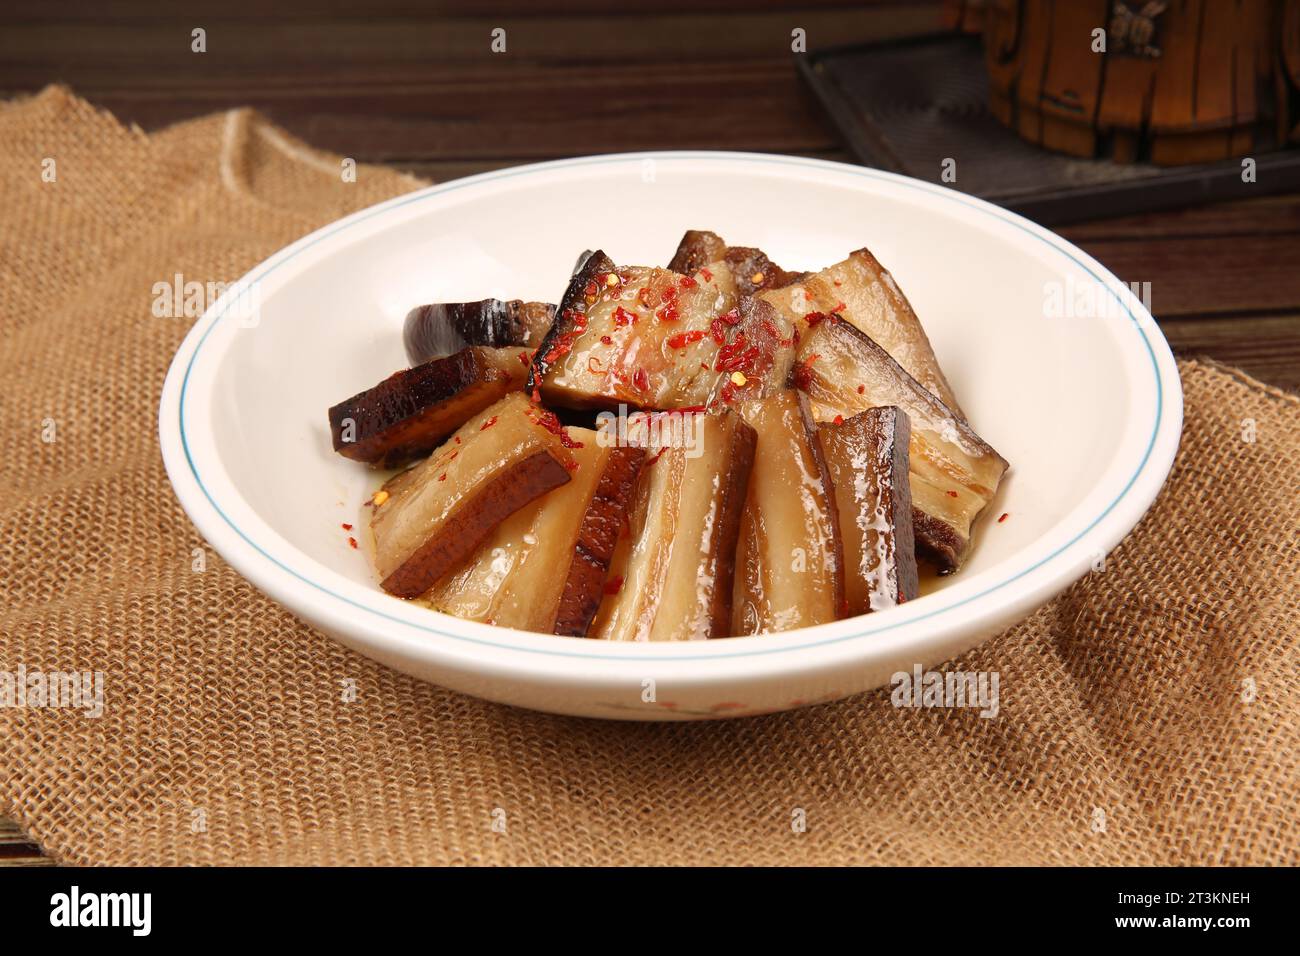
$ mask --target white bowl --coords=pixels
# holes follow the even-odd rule
[[[875,170],[800,158],[740,153],[672,152],[602,156],[514,168],[434,186],[361,211],[303,238],[261,264],[199,319],[174,358],[160,401],[160,438],[166,466],[180,501],[206,539],[240,574],[296,615],[367,656],[426,680],[484,698],[552,712],[624,719],[678,719],[752,714],[842,697],[883,685],[896,672],[939,664],[1021,619],[1086,572],[1137,523],[1166,479],[1181,433],[1182,397],[1176,364],[1152,317],[1107,270],[1071,244],[1022,218],[958,192]],[[621,264],[664,263],[687,227],[712,229],[734,244],[760,246],[787,269],[818,269],[865,245],[892,271],[922,319],[945,371],[975,429],[1011,462],[1011,471],[976,533],[973,554],[961,571],[901,608],[789,633],[685,644],[626,644],[547,636],[461,621],[381,592],[364,551],[350,548],[343,522],[363,527],[362,504],[379,483],[379,476],[332,453],[325,409],[406,365],[400,333],[404,314],[417,303],[501,297],[556,301],[581,250],[601,247]],[[1069,299],[1062,317],[1054,293]]]

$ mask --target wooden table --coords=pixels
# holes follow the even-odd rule
[[[505,0],[486,16],[469,0],[425,4],[412,0],[357,4],[344,0],[270,4],[248,0],[201,0],[179,15],[173,5],[145,0],[119,0],[110,17],[95,0],[71,0],[54,19],[42,4],[8,4],[0,14],[0,98],[27,93],[57,81],[147,131],[196,115],[249,104],[311,144],[366,162],[386,164],[439,181],[531,161],[585,154],[661,148],[746,149],[846,160],[833,129],[824,122],[796,76],[789,45],[792,28],[804,28],[810,49],[934,30],[939,25],[939,2],[819,0],[812,7],[739,0],[624,0],[616,17],[600,13],[610,5],[594,0],[542,4]],[[1282,388],[1300,392],[1300,193],[1098,222],[1059,229],[1126,281],[1151,282],[1153,311],[1177,353],[1212,356]],[[0,820],[0,865],[41,863],[40,853],[15,826]],[[492,30],[505,29],[506,52],[491,52]],[[193,29],[205,29],[206,53],[191,51]]]

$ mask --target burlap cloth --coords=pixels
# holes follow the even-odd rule
[[[107,701],[101,719],[61,709],[0,708],[0,811],[13,814],[54,857],[71,863],[559,863],[1296,864],[1297,848],[1298,635],[1300,402],[1230,370],[1185,361],[1186,427],[1175,471],[1154,510],[1098,572],[1026,622],[962,659],[960,668],[1001,673],[1001,715],[983,720],[972,710],[895,710],[886,691],[784,715],[688,725],[635,725],[553,717],[492,705],[417,682],[346,651],[266,600],[210,552],[206,572],[192,570],[193,549],[204,545],[172,496],[159,456],[155,417],[163,374],[190,321],[151,315],[154,283],[173,278],[231,280],[288,242],[343,214],[419,185],[394,172],[363,166],[355,183],[341,182],[338,158],[313,152],[248,112],[211,116],[149,135],[122,126],[60,88],[0,106],[0,388],[4,455],[0,541],[0,669],[103,670]],[[356,679],[357,701],[342,702],[342,679]],[[55,159],[56,182],[42,181],[43,159]]]

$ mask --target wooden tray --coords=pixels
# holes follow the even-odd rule
[[[996,203],[1044,224],[1076,222],[1214,201],[1249,198],[1300,189],[1300,150],[1275,150],[1256,154],[1256,182],[1243,183],[1241,159],[1178,167],[1084,159],[1048,151],[1024,141],[997,121],[988,108],[988,82],[979,38],[946,33],[903,40],[832,49],[795,56],[800,73],[859,163],[950,186]],[[944,159],[955,159],[955,182],[942,182]]]

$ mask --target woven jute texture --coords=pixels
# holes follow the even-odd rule
[[[414,681],[346,651],[266,600],[207,549],[172,496],[159,458],[155,418],[163,375],[191,320],[153,315],[154,284],[174,278],[230,281],[285,244],[343,214],[419,185],[393,172],[362,166],[354,184],[341,181],[338,158],[311,151],[249,112],[224,113],[148,135],[122,126],[59,88],[0,106],[0,438],[6,455],[0,485],[0,670],[103,671],[106,703],[99,719],[68,708],[0,707],[0,803],[58,860],[87,864],[277,863],[281,864],[534,863],[1297,864],[1300,587],[1300,402],[1224,368],[1183,362],[1187,425],[1172,479],[1149,515],[1106,564],[1027,621],[949,666],[1000,673],[1001,713],[983,720],[974,709],[895,709],[884,691],[784,715],[712,723],[644,725],[551,717],[484,703]],[[339,687],[354,679],[357,700],[344,704]],[[205,548],[207,570],[194,571],[194,548]]]

